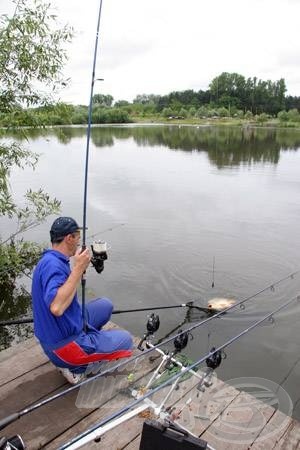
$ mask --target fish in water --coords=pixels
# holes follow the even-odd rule
[[[208,303],[208,308],[217,311],[221,311],[233,305],[236,302],[232,299],[226,298],[212,298]]]

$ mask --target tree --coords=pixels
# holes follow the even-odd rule
[[[248,112],[247,110],[244,116],[245,119],[250,120],[254,117],[253,116],[252,112],[248,110]]]
[[[201,106],[198,110],[196,114],[198,116],[196,117],[202,118],[206,118],[208,115],[208,108],[204,106]]]
[[[262,113],[258,116],[257,117],[257,121],[261,124],[265,123],[268,119],[268,115],[266,113]]]
[[[113,102],[113,97],[110,95],[99,94],[95,94],[93,97],[93,104],[99,106],[111,107]]]
[[[210,88],[212,99],[216,104],[221,106],[228,107],[228,103],[233,104],[237,107],[241,107],[241,99],[245,90],[246,84],[245,78],[243,76],[236,73],[231,73],[223,72],[221,75],[213,79],[209,86]]]
[[[16,115],[25,107],[29,107],[48,104],[58,89],[67,83],[62,76],[62,69],[67,57],[63,45],[72,38],[72,31],[71,27],[56,28],[56,16],[52,13],[50,5],[40,0],[36,0],[30,5],[28,0],[17,0],[13,18],[3,14],[0,19],[0,113]],[[13,292],[16,287],[16,280],[21,274],[29,272],[35,263],[40,250],[36,243],[26,242],[20,237],[23,232],[32,228],[43,221],[48,215],[59,211],[60,203],[56,198],[52,199],[41,189],[35,193],[30,189],[26,192],[24,204],[20,206],[16,203],[10,190],[9,177],[11,169],[16,166],[20,168],[27,166],[34,168],[39,157],[29,150],[25,149],[17,142],[10,143],[6,136],[7,130],[0,129],[0,138],[6,138],[5,141],[0,141],[0,216],[6,216],[16,223],[16,230],[0,241],[0,290],[1,300],[13,302]],[[18,129],[18,121],[13,126]],[[2,298],[5,293],[9,298]]]
[[[115,101],[114,106],[119,108],[121,107],[125,107],[130,105],[130,103],[126,100],[120,100],[116,102]]]
[[[294,122],[299,122],[300,120],[300,115],[297,109],[295,108],[292,109],[287,112],[288,120]]]
[[[283,110],[284,111],[279,111],[277,115],[277,116],[281,123],[282,122],[287,122],[289,121],[289,117],[287,111]]]

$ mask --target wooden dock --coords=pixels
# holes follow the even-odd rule
[[[239,391],[215,378],[211,387],[207,387],[203,393],[196,388],[200,380],[193,376],[179,384],[179,389],[175,390],[170,399],[168,405],[177,421],[186,427],[194,434],[207,441],[209,445],[218,450],[270,449],[285,449],[289,450],[300,449],[300,423],[245,393]],[[130,386],[142,386],[157,362],[150,362],[147,355],[134,369],[134,381],[125,370],[113,376],[99,378],[83,387],[24,416],[0,432],[0,436],[10,437],[15,434],[21,435],[28,449],[56,449],[93,425],[132,401],[129,391]],[[0,386],[1,418],[60,392],[70,386],[47,359],[35,339],[32,338],[0,353]],[[126,422],[105,434],[99,443],[92,442],[82,448],[88,449],[133,450],[139,449],[142,428],[145,417],[154,417],[147,412]],[[162,398],[165,391],[156,394],[155,399]]]

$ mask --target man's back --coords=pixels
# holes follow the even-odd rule
[[[77,336],[82,330],[82,319],[81,310],[76,294],[69,307],[65,310],[64,314],[58,317],[53,315],[50,310],[50,306],[57,293],[57,291],[66,281],[70,273],[69,258],[55,250],[46,250],[36,267],[33,275],[32,292],[34,323],[34,331],[36,336],[42,344],[55,344],[55,343],[73,336]]]

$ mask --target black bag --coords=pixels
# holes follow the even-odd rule
[[[207,449],[207,442],[191,435],[186,431],[179,428],[181,427],[174,427],[172,424],[164,425],[159,422],[152,420],[145,420],[143,427],[141,441],[139,450],[195,450],[203,450]]]

